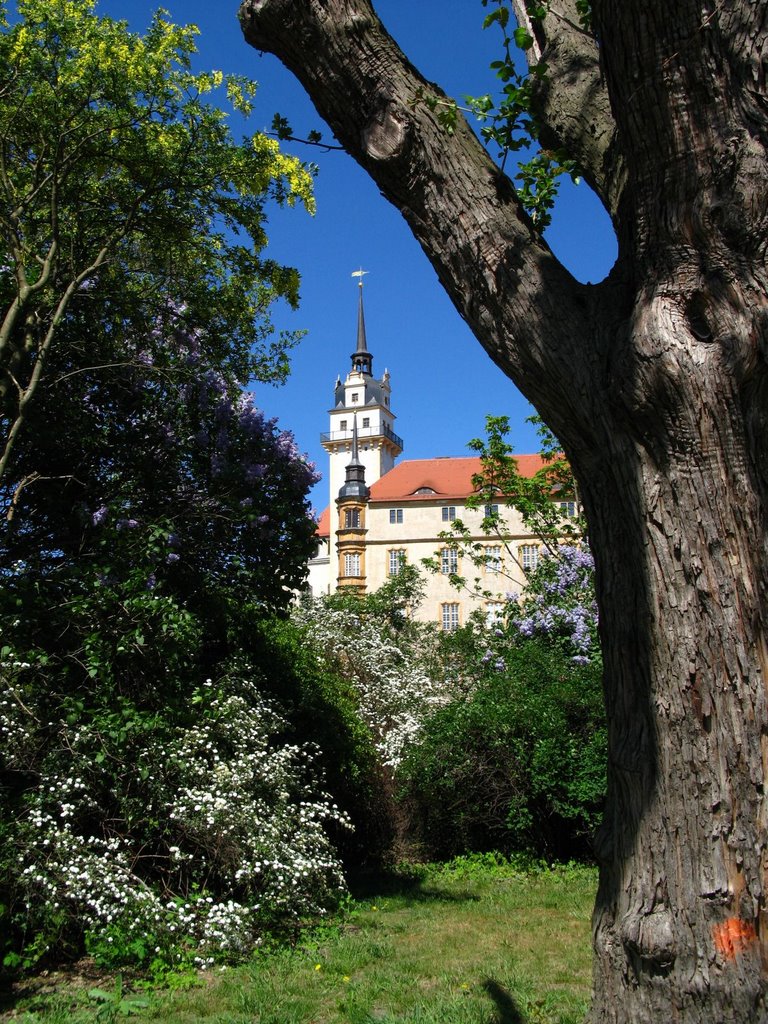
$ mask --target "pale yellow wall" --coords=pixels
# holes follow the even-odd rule
[[[306,588],[315,597],[325,595],[335,590],[335,554],[334,558],[334,573],[333,588],[331,584],[331,577],[329,543],[324,537],[319,543],[317,555],[308,562],[308,575]]]
[[[525,528],[518,512],[502,507],[501,511],[510,539],[507,546],[512,554],[498,538],[481,533],[480,525],[484,517],[484,509],[468,510],[458,501],[450,502],[429,498],[422,501],[394,502],[387,504],[369,504],[363,516],[366,529],[364,559],[367,594],[375,591],[389,580],[389,551],[405,550],[407,561],[421,570],[426,586],[425,599],[415,613],[418,620],[440,622],[443,603],[459,603],[459,624],[465,623],[474,608],[487,609],[489,600],[504,602],[506,593],[523,591],[526,577],[511,555],[519,555],[520,544],[538,543]],[[421,564],[423,558],[433,558],[446,543],[438,536],[451,525],[443,521],[441,509],[444,504],[455,504],[457,517],[471,530],[472,539],[485,546],[501,546],[502,573],[495,573],[459,557],[458,574],[467,579],[470,588],[459,591],[451,585],[447,575],[426,571]],[[330,544],[323,540],[317,557],[310,562],[308,585],[312,595],[318,596],[336,591],[338,570],[337,541],[335,531]],[[477,598],[470,592],[477,577],[481,588],[491,592],[491,598]],[[393,509],[403,508],[403,523],[389,523],[389,512]]]
[[[479,577],[481,589],[492,592],[492,599],[503,601],[509,591],[522,591],[525,585],[524,574],[499,540],[480,531],[480,525],[484,517],[484,510],[466,510],[458,501],[452,502],[427,499],[417,502],[413,501],[369,506],[367,544],[367,592],[375,591],[390,578],[388,574],[390,550],[405,550],[407,561],[422,571],[426,584],[426,595],[415,616],[422,621],[440,621],[442,603],[459,603],[460,623],[465,623],[473,608],[487,609],[487,598],[477,598],[466,589],[460,591],[451,585],[447,575],[429,572],[421,566],[422,559],[433,557],[445,543],[438,535],[451,525],[442,520],[441,508],[445,504],[455,504],[457,517],[470,529],[473,538],[486,546],[501,546],[502,573],[494,573],[459,557],[458,574],[466,578],[471,590],[475,579]],[[508,545],[516,555],[519,544],[533,541],[518,513],[512,510],[502,510],[508,532],[512,538]],[[389,523],[390,508],[403,508],[403,522],[398,524]]]

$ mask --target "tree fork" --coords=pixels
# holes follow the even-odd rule
[[[584,163],[612,217],[619,241],[618,264],[606,282],[591,288],[572,281],[532,230],[503,174],[487,171],[487,156],[461,121],[451,137],[408,100],[423,82],[384,30],[367,0],[245,0],[240,14],[245,36],[256,48],[273,52],[297,75],[338,138],[403,213],[457,307],[486,349],[531,400],[561,439],[580,485],[595,552],[609,730],[609,798],[597,845],[602,872],[595,914],[595,1024],[748,1024],[767,1019],[765,894],[768,833],[764,788],[768,761],[766,598],[768,591],[768,372],[766,101],[763,45],[768,29],[766,5],[740,0],[728,5],[685,0],[673,10],[660,0],[594,0],[599,49],[568,16],[572,0],[552,0],[561,19],[536,39],[552,68],[550,88],[541,92],[539,114]],[[556,61],[579,53],[572,109],[562,107],[570,70]]]

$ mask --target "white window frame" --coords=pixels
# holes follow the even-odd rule
[[[484,507],[484,518],[498,518],[499,514],[499,504],[486,504]]]
[[[576,518],[576,501],[561,501],[559,504],[562,516],[568,518]]]
[[[359,577],[361,574],[361,557],[359,552],[347,552],[344,556],[344,577]]]
[[[388,575],[391,577],[399,575],[405,565],[406,553],[404,549],[390,549],[388,552]]]
[[[441,548],[441,573],[448,575],[458,573],[458,552],[456,548],[448,547]]]
[[[456,631],[459,627],[460,623],[460,614],[459,616],[460,607],[458,602],[449,602],[441,604],[441,627],[443,631],[448,632]]]
[[[533,571],[537,568],[539,560],[539,546],[532,544],[521,544],[518,550],[520,564],[525,572]]]
[[[442,521],[446,522],[453,521],[457,518],[456,513],[456,506],[442,506],[441,517],[442,515]]]
[[[501,545],[491,545],[485,548],[485,568],[488,573],[496,575],[502,572],[502,566]]]
[[[498,601],[489,601],[486,605],[486,624],[490,627],[498,623],[502,620],[504,606],[503,602]]]
[[[391,508],[389,511],[389,520],[390,524],[402,524],[404,517],[402,508]]]

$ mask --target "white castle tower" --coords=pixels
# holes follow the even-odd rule
[[[403,452],[403,442],[393,429],[395,417],[390,408],[391,389],[389,372],[386,368],[380,381],[372,376],[372,356],[367,347],[363,305],[363,275],[365,271],[360,270],[351,275],[359,278],[357,346],[351,357],[351,368],[343,383],[338,376],[334,391],[334,404],[330,411],[330,432],[321,434],[321,442],[329,457],[329,503],[332,509],[346,480],[346,468],[349,463],[353,448],[353,427],[356,418],[358,458],[365,471],[365,482],[369,486],[394,467],[396,458]]]

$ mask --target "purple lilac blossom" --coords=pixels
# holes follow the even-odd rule
[[[106,506],[102,506],[94,512],[92,516],[92,522],[94,526],[99,526],[105,521],[108,515],[108,509]]]
[[[132,529],[137,528],[139,524],[137,520],[130,518],[123,518],[117,521],[116,527],[119,532],[125,529]]]
[[[511,624],[522,637],[544,636],[560,637],[570,643],[574,659],[579,663],[589,662],[594,644],[594,635],[597,622],[597,610],[592,588],[593,564],[591,553],[572,545],[563,545],[556,556],[545,556],[536,574],[541,591],[524,597],[521,615],[511,618]]]

